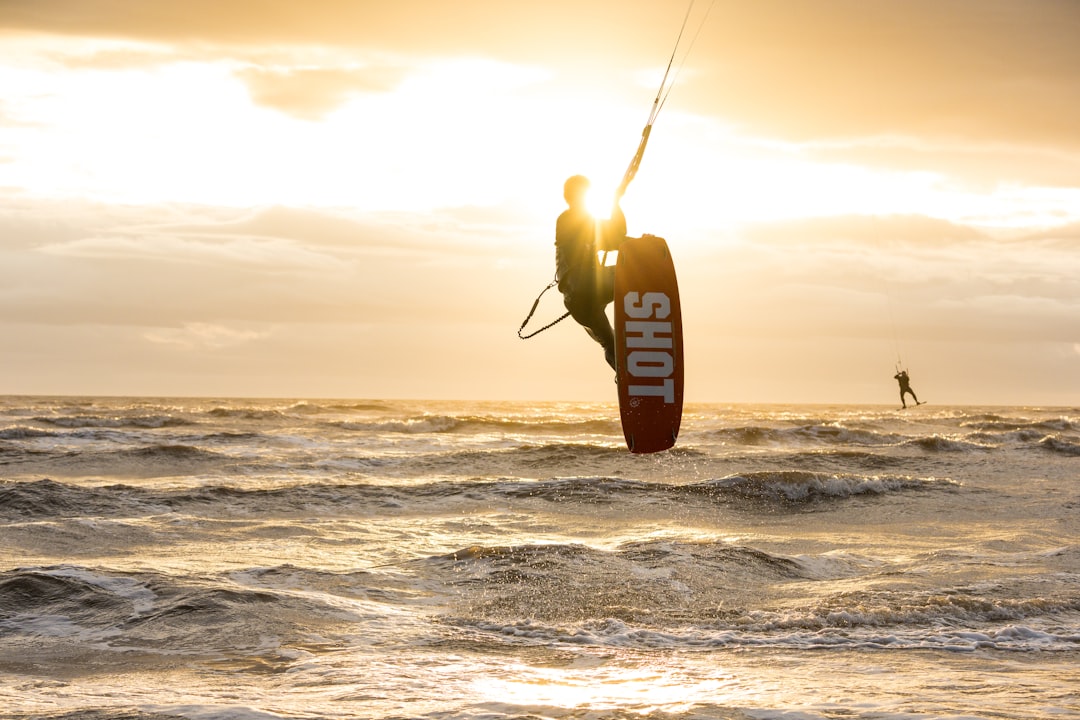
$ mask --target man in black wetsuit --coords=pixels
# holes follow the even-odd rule
[[[900,395],[903,408],[906,408],[905,394],[910,393],[915,401],[916,405],[920,404],[915,393],[910,386],[910,380],[906,370],[901,370],[893,377],[899,382]]]
[[[603,266],[598,252],[617,250],[626,234],[626,220],[616,201],[609,220],[597,220],[587,210],[585,200],[590,183],[584,176],[576,175],[568,179],[564,185],[564,197],[569,207],[557,219],[555,239],[558,287],[564,296],[564,304],[571,315],[595,341],[603,346],[607,363],[617,370],[614,333],[605,311],[606,305],[614,300],[614,266]]]

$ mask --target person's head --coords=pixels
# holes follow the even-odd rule
[[[590,187],[590,182],[584,175],[574,175],[567,179],[564,185],[564,197],[566,201],[571,207],[584,206],[587,193]]]

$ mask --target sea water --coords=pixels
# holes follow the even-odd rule
[[[0,397],[0,717],[117,719],[394,718],[785,718],[1080,718],[1080,408],[688,405],[676,448],[650,456],[626,452],[614,405],[559,403]]]

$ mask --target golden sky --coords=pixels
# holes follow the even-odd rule
[[[688,5],[667,0],[306,0],[0,0],[0,393],[613,400],[616,392],[600,349],[569,321],[525,343],[514,332],[553,272],[553,232],[565,177],[584,172],[602,189],[615,186],[635,149]],[[919,397],[936,403],[1080,405],[1080,42],[1080,4],[1067,0],[763,0],[747,2],[697,0],[692,6],[673,90],[656,123],[642,167],[623,203],[631,232],[666,236],[679,274],[686,331],[687,402],[896,402],[896,359],[907,365]],[[540,324],[562,313],[551,293],[538,310]]]

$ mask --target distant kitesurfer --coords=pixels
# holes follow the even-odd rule
[[[564,197],[569,207],[557,219],[555,239],[558,288],[564,296],[564,304],[570,314],[604,350],[606,360],[613,369],[617,369],[614,332],[605,310],[614,297],[614,266],[605,266],[597,254],[602,251],[617,251],[626,234],[626,220],[616,200],[609,220],[598,220],[591,215],[586,206],[586,197],[590,184],[586,176],[574,175],[564,183]]]
[[[915,393],[910,386],[910,379],[906,370],[901,370],[893,377],[898,381],[899,385],[900,395],[902,403],[902,407],[906,408],[905,394],[910,393],[915,401],[916,405],[921,404],[918,399]]]

